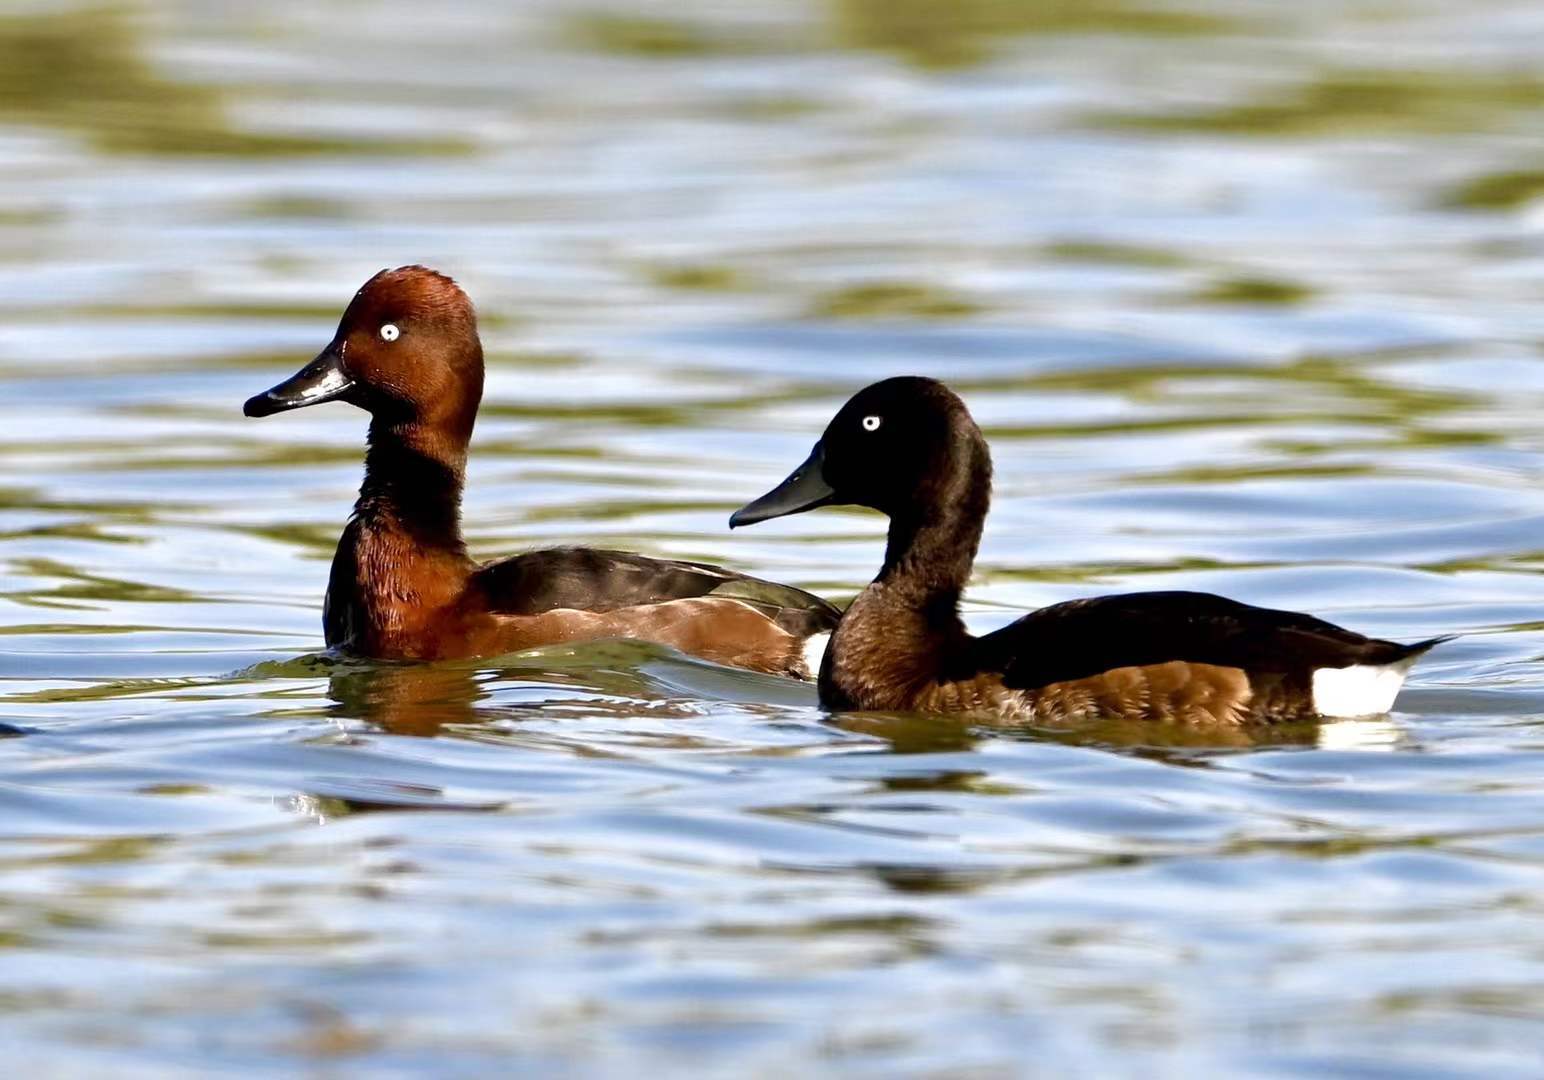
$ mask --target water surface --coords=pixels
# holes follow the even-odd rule
[[[968,2],[876,2],[646,5],[164,2],[104,8],[35,2],[0,15],[0,728],[0,1014],[10,1061],[44,1074],[443,1073],[793,1075],[1537,1075],[1544,1064],[1544,576],[1544,406],[1540,10],[1502,0],[1339,5]],[[318,655],[326,566],[358,481],[363,417],[341,405],[246,422],[239,404],[312,356],[360,281],[410,260],[452,271],[478,300],[491,370],[468,481],[468,539],[481,555],[571,540],[721,562],[846,599],[878,565],[882,521],[834,510],[728,534],[726,514],[796,465],[833,410],[862,383],[902,371],[946,377],[971,404],[995,448],[998,492],[966,614],[983,631],[1047,602],[1121,588],[1201,588],[1407,639],[1464,632],[1421,665],[1393,716],[1219,738],[1161,729],[1001,730],[933,718],[825,715],[809,686],[715,668],[642,645],[611,644],[433,667],[344,663]]]

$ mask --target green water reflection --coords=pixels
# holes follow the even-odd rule
[[[273,156],[363,153],[380,154],[466,153],[469,144],[459,139],[358,139],[249,132],[232,127],[227,115],[229,103],[218,87],[168,79],[144,58],[145,34],[139,11],[121,7],[88,7],[77,10],[26,14],[0,13],[0,121],[56,127],[79,133],[102,151],[133,154]]]
[[[1501,73],[1368,68],[1324,71],[1298,86],[1275,91],[1260,100],[1165,114],[1129,114],[1117,121],[1121,125],[1155,131],[1210,133],[1251,137],[1348,134],[1460,132],[1503,125],[1544,105],[1544,81],[1518,72]]]
[[[1021,35],[1063,35],[1114,34],[1153,37],[1208,35],[1232,30],[1242,25],[1228,16],[1120,0],[965,0],[944,6],[921,0],[831,0],[832,22],[838,41],[850,47],[885,50],[926,68],[950,68],[970,65],[984,60],[1008,38]]]

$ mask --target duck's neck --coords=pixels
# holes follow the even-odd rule
[[[925,514],[909,514],[892,518],[888,534],[885,561],[875,581],[915,601],[919,607],[946,614],[956,623],[959,599],[969,578],[982,533],[986,509],[986,496],[981,498],[934,509]]]
[[[459,522],[466,461],[466,440],[439,430],[410,422],[389,422],[378,418],[371,421],[363,482],[354,512],[355,519],[367,532],[400,534],[415,549],[426,553],[466,555]]]
[[[959,602],[973,567],[990,501],[991,466],[984,441],[974,432],[939,485],[918,498],[915,506],[892,513],[884,564],[875,580],[849,607],[833,639],[822,676],[822,697],[834,706],[863,708],[900,708],[898,696],[927,681],[944,677],[971,639],[959,615]]]
[[[352,518],[341,539],[332,566],[324,612],[324,628],[328,646],[352,648],[370,655],[423,656],[437,618],[460,602],[472,569],[460,531],[459,515],[464,473],[466,439],[450,440],[416,425],[388,424],[378,419],[372,422],[365,476]]]

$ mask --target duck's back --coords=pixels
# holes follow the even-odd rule
[[[486,565],[473,573],[472,591],[498,623],[491,637],[510,647],[603,637],[628,637],[668,644],[703,658],[760,671],[810,678],[841,613],[835,606],[803,590],[700,563],[657,559],[620,551],[580,547],[562,547],[524,553]]]
[[[831,632],[840,617],[839,609],[809,592],[706,564],[653,558],[628,552],[584,547],[560,547],[522,553],[480,567],[475,576],[496,611],[513,615],[535,615],[563,607],[601,613],[629,607],[684,599],[712,597],[741,601],[762,611],[786,631],[803,636]]]
[[[1017,695],[1029,709],[1047,716],[1095,709],[1162,718],[1198,713],[1220,720],[1263,720],[1315,715],[1354,716],[1387,711],[1413,661],[1440,639],[1407,645],[1367,637],[1305,614],[1257,607],[1209,594],[1179,591],[1135,593],[1071,601],[1044,608],[972,643],[955,675],[961,681],[997,680],[1005,692]]]

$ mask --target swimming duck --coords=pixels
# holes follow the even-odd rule
[[[453,279],[420,265],[378,272],[354,295],[328,347],[294,376],[245,402],[244,414],[256,418],[331,401],[348,402],[371,413],[364,481],[333,560],[322,618],[327,646],[372,658],[420,660],[488,656],[551,644],[623,637],[665,644],[705,659],[759,671],[808,677],[811,662],[840,615],[836,608],[809,593],[705,564],[657,559],[619,551],[574,547],[534,551],[482,565],[472,562],[462,538],[460,514],[467,451],[483,390],[484,360],[473,305]]]
[[[1057,723],[1104,716],[1203,724],[1371,715],[1389,710],[1411,664],[1442,638],[1409,645],[1372,639],[1310,616],[1256,607],[1214,595],[1180,591],[1135,593],[1069,601],[1042,609],[982,638],[969,635],[958,613],[959,598],[970,574],[990,502],[991,462],[987,444],[961,399],[939,381],[905,376],[875,383],[855,395],[832,420],[806,461],[776,488],[740,509],[730,519],[731,528],[833,504],[868,506],[890,517],[883,568],[843,614],[819,667],[819,698],[828,709],[986,713],[1027,722]]]

